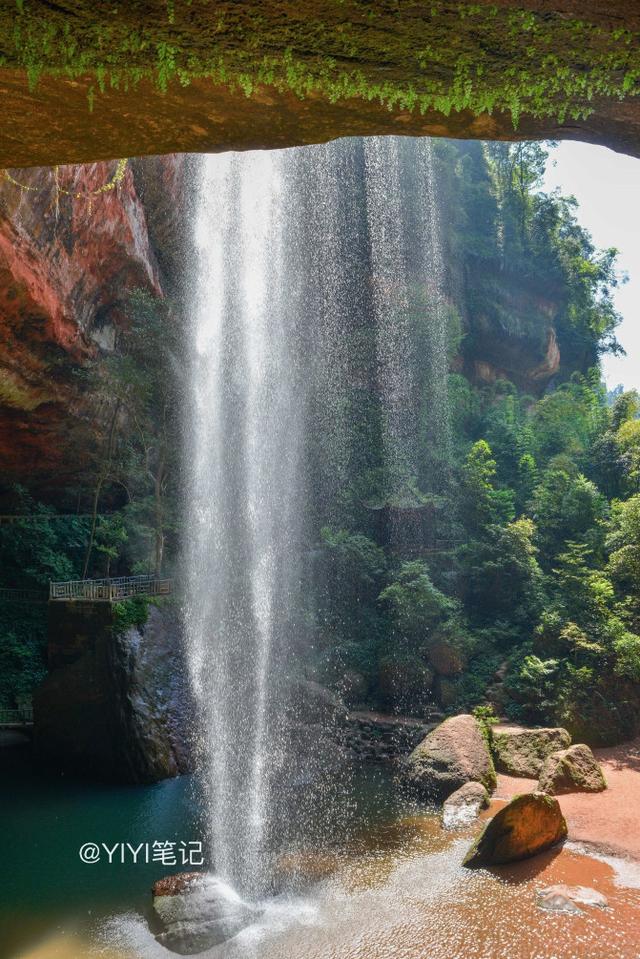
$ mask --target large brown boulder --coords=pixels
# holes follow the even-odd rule
[[[543,765],[548,756],[569,746],[571,742],[570,734],[564,729],[559,727],[549,728],[528,728],[515,725],[495,725],[491,731],[492,747],[497,771],[517,776],[536,779],[540,774]]]
[[[468,782],[480,782],[490,792],[495,789],[496,777],[490,751],[479,724],[472,715],[462,714],[446,720],[428,734],[409,756],[406,765],[406,777],[409,784],[423,797],[432,800],[442,800]]]
[[[604,775],[590,747],[584,744],[575,744],[566,749],[556,752],[549,756],[542,767],[539,783],[539,789],[545,793],[556,794],[575,792],[600,792],[607,788]]]
[[[462,865],[472,868],[502,864],[528,858],[552,847],[567,837],[567,826],[557,799],[540,792],[518,795],[492,818],[467,853]]]

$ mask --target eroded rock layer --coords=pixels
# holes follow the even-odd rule
[[[81,374],[93,358],[110,354],[116,347],[118,332],[125,320],[125,301],[128,291],[142,288],[159,297],[164,295],[180,228],[173,220],[175,209],[181,209],[182,158],[171,157],[119,168],[112,163],[17,172],[0,181],[0,473],[7,484],[28,476],[30,483],[62,484],[82,468],[83,453],[92,442],[87,420],[92,399]],[[75,438],[78,455],[69,456]],[[99,419],[99,411],[92,410],[92,420]]]

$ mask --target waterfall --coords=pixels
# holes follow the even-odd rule
[[[271,781],[267,764],[273,762],[280,746],[277,730],[271,729],[273,697],[277,694],[278,656],[283,650],[282,634],[295,602],[298,518],[300,514],[297,479],[301,428],[290,347],[286,257],[283,247],[283,157],[267,152],[205,158],[203,164],[196,238],[199,253],[192,367],[191,481],[187,542],[189,590],[188,624],[195,691],[200,710],[201,743],[200,761],[209,791],[210,832],[216,867],[221,875],[250,890],[261,885],[260,867],[268,837]]]
[[[430,142],[391,138],[341,141],[320,147],[203,157],[200,163],[187,435],[186,620],[194,692],[199,712],[199,771],[206,793],[212,859],[216,872],[248,895],[259,896],[268,886],[272,850],[279,831],[275,810],[290,793],[300,759],[293,731],[305,720],[292,692],[311,654],[304,646],[303,609],[312,617],[303,586],[307,556],[319,523],[340,513],[338,504],[355,473],[365,468],[367,436],[379,435],[381,455],[389,471],[415,473],[420,414],[414,372],[417,363],[433,369],[435,419],[446,409],[446,325],[441,303],[441,275]],[[427,357],[416,355],[415,312],[428,313]],[[373,397],[371,417],[365,428],[349,413],[364,390]]]

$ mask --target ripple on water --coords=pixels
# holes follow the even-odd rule
[[[640,897],[637,886],[640,870],[619,860],[595,858],[575,847],[550,852],[514,866],[488,871],[467,871],[460,864],[469,838],[445,838],[435,821],[414,817],[375,837],[367,850],[361,846],[338,862],[334,874],[310,889],[306,898],[278,898],[267,903],[261,920],[231,941],[205,955],[215,959],[637,959],[640,936]],[[558,915],[542,912],[536,905],[535,890],[556,883],[590,886],[607,896],[611,908],[585,910],[583,915]],[[102,929],[102,941],[136,959],[167,959],[167,952],[156,944],[141,917],[127,916],[112,920]],[[633,885],[625,885],[625,874]]]

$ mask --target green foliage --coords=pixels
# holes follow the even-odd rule
[[[574,376],[571,381],[563,384],[556,390],[542,398],[536,406],[532,427],[535,445],[535,453],[539,460],[546,461],[560,454],[578,459],[588,450],[604,424],[606,417],[603,393],[599,386],[594,387],[589,380],[580,376]]]
[[[462,471],[462,482],[460,512],[466,529],[473,535],[481,536],[488,528],[512,519],[514,514],[513,495],[510,490],[497,490],[494,484],[497,472],[497,465],[488,442],[483,439],[474,444],[466,458]]]
[[[491,727],[499,722],[499,717],[496,715],[494,707],[490,704],[483,704],[473,707],[472,714],[479,724],[483,737],[489,747],[491,743]]]
[[[329,644],[343,665],[365,675],[371,704],[421,711],[429,697],[446,688],[446,710],[495,707],[522,721],[567,724],[583,738],[597,725],[605,742],[634,727],[640,621],[640,501],[640,402],[635,394],[620,394],[610,406],[597,364],[600,353],[616,349],[613,331],[618,320],[610,297],[616,281],[614,251],[599,252],[577,222],[573,202],[539,192],[547,150],[539,145],[434,143],[440,188],[446,210],[445,261],[460,269],[466,279],[462,299],[451,298],[453,316],[462,318],[461,333],[452,330],[457,351],[448,380],[451,432],[445,481],[432,493],[435,458],[429,448],[430,380],[418,374],[421,444],[395,459],[391,472],[384,463],[384,445],[368,444],[370,458],[353,483],[351,503],[344,516],[351,532],[324,539],[340,562],[322,581],[328,584],[320,621],[333,632]],[[371,516],[386,507],[404,515],[426,516],[458,546],[443,553],[404,549],[401,540],[380,541]],[[463,644],[463,673],[430,683],[429,649],[443,638]],[[549,329],[551,312],[560,355],[556,373],[544,392],[529,371],[558,361]],[[496,364],[512,368],[512,379],[484,375],[479,359]],[[412,327],[417,356],[428,353],[419,317]],[[386,552],[371,563],[375,575],[367,576],[365,559],[379,543]],[[366,550],[356,538],[366,530]],[[360,419],[357,403],[350,413]]]
[[[554,715],[557,705],[557,682],[559,661],[553,658],[543,659],[532,653],[527,646],[523,646],[517,653],[512,661],[510,674],[507,680],[507,688],[512,700],[507,706],[507,712],[512,718],[541,723]]]
[[[249,95],[262,83],[302,98],[321,95],[330,102],[353,97],[379,101],[394,110],[436,110],[444,114],[468,110],[475,114],[502,112],[510,114],[515,129],[522,114],[565,120],[588,116],[596,99],[635,95],[640,82],[640,60],[636,35],[613,25],[554,14],[502,9],[489,4],[432,3],[428,16],[398,17],[395,5],[373,7],[364,0],[344,0],[324,8],[322,15],[296,18],[271,15],[258,4],[217,3],[214,17],[206,0],[157,0],[143,18],[132,18],[127,11],[80,3],[71,19],[62,8],[21,0],[14,7],[7,3],[0,19],[0,45],[6,66],[24,69],[33,87],[41,76],[90,77],[94,94],[107,88],[132,89],[143,80],[153,80],[163,92],[173,83],[185,85],[203,76]],[[514,188],[530,191],[535,184],[536,154],[528,147],[522,147],[513,174]],[[387,64],[388,79],[374,65]]]
[[[611,429],[616,432],[625,424],[637,420],[640,415],[640,396],[636,390],[621,393],[616,399],[611,410]]]
[[[606,543],[609,554],[608,572],[616,584],[624,591],[640,596],[640,494],[636,494],[625,501],[615,501],[612,506],[610,530]]]
[[[123,633],[131,627],[139,628],[143,627],[147,621],[150,601],[143,597],[134,597],[114,603],[112,607],[113,631],[117,634]]]
[[[446,277],[447,295],[440,303],[411,278],[406,322],[413,389],[407,414],[417,435],[401,437],[388,456],[383,405],[376,393],[379,345],[365,311],[346,317],[342,346],[348,359],[348,380],[332,409],[354,427],[348,450],[334,449],[326,411],[314,406],[308,440],[313,496],[304,608],[296,625],[308,638],[316,669],[337,685],[351,671],[366,704],[422,713],[440,695],[447,710],[495,707],[525,721],[567,723],[582,736],[598,725],[610,741],[635,726],[634,709],[640,714],[640,401],[633,391],[607,400],[597,363],[600,354],[616,348],[611,294],[616,282],[614,251],[598,252],[576,219],[574,203],[539,191],[547,150],[539,145],[440,142],[433,144],[441,202],[444,262],[463,284]],[[87,551],[89,573],[144,572],[170,562],[174,546],[180,436],[173,412],[181,403],[180,326],[167,305],[140,291],[127,298],[127,316],[113,354],[98,364],[87,381],[97,400],[95,459],[91,465],[96,523],[90,538],[87,520],[56,521],[51,510],[16,492],[15,510],[37,514],[35,523],[0,527],[0,585],[45,587],[49,579],[80,577]],[[8,703],[27,693],[44,671],[44,608],[15,612],[0,610],[0,696]],[[429,657],[440,642],[462,649],[463,673],[436,679]],[[158,55],[158,81],[167,86],[182,67],[180,51],[164,36]],[[444,321],[450,369],[446,384],[434,357],[433,318],[435,305]],[[116,608],[117,630],[146,621],[144,600]],[[371,264],[352,261],[364,288]],[[257,78],[247,66],[240,81],[248,91]],[[294,55],[290,62],[294,86],[298,78]],[[181,23],[181,7],[175,4],[175,27]]]
[[[320,532],[322,544],[325,550],[326,563],[324,569],[331,585],[334,603],[336,599],[335,589],[349,589],[349,596],[344,598],[344,606],[349,609],[360,598],[364,598],[379,581],[386,568],[385,552],[371,540],[359,533],[353,534],[343,529],[336,530],[325,526]]]
[[[552,560],[569,540],[587,540],[594,550],[602,546],[607,505],[606,500],[593,483],[575,471],[575,466],[570,462],[552,463],[542,476],[540,484],[535,488],[531,499],[530,510],[536,524],[536,538],[545,562]]]
[[[30,700],[32,689],[46,676],[46,654],[47,632],[46,600],[50,580],[72,579],[77,577],[87,533],[87,520],[60,518],[54,509],[36,501],[24,488],[18,486],[13,489],[8,500],[14,513],[25,516],[24,520],[0,524],[0,587],[33,590],[42,597],[40,601],[18,603],[0,599],[0,705],[13,706]]]
[[[467,610],[477,623],[506,618],[518,629],[528,629],[533,623],[540,607],[542,586],[542,575],[536,557],[537,550],[534,544],[535,525],[525,517],[504,525],[495,525],[485,530],[483,539],[470,539],[459,551],[460,569]]]
[[[311,604],[308,616],[316,645],[324,649],[324,660],[329,676],[338,678],[350,669],[367,676],[375,671],[384,628],[376,601],[386,571],[387,561],[383,550],[367,537],[360,533],[351,534],[348,530],[325,527],[320,531],[321,549],[314,577],[315,590],[310,597]]]
[[[82,552],[87,533],[87,520],[78,518],[58,519],[56,510],[37,501],[23,488],[19,486],[13,488],[12,499],[13,513],[25,516],[24,520],[0,524],[0,586],[27,589],[48,589],[49,581],[72,579],[78,575]]]
[[[558,566],[552,571],[555,575],[555,589],[557,597],[557,605],[569,618],[587,626],[597,628],[603,624],[610,612],[614,596],[613,584],[602,571],[591,566],[592,552],[587,545],[568,541],[566,551],[558,556]]]
[[[14,707],[30,703],[33,689],[45,677],[47,670],[46,657],[47,627],[46,604],[18,604],[7,601],[0,601],[0,706]]]
[[[627,678],[636,683],[640,683],[640,636],[625,631],[615,640],[613,645],[616,659],[614,670],[615,675]]]
[[[458,612],[458,604],[435,587],[430,577],[428,568],[425,563],[417,560],[403,563],[397,572],[393,581],[380,593],[379,600],[389,608],[393,631],[399,641],[408,641],[412,643],[426,641],[436,626],[452,618]]]
[[[102,433],[104,441],[96,446],[94,469],[95,483],[93,506],[96,511],[107,496],[113,497],[115,488],[125,493],[126,500],[118,514],[97,520],[85,559],[84,575],[107,575],[115,568],[144,573],[154,570],[161,573],[166,560],[166,549],[175,529],[175,504],[177,493],[177,455],[180,448],[177,398],[181,388],[179,327],[169,305],[143,290],[128,292],[126,303],[128,325],[119,331],[116,349],[107,357],[98,358],[89,375],[88,387],[103,400],[102,409],[107,411],[106,422],[96,423],[96,432]],[[102,561],[96,564],[96,552]]]

